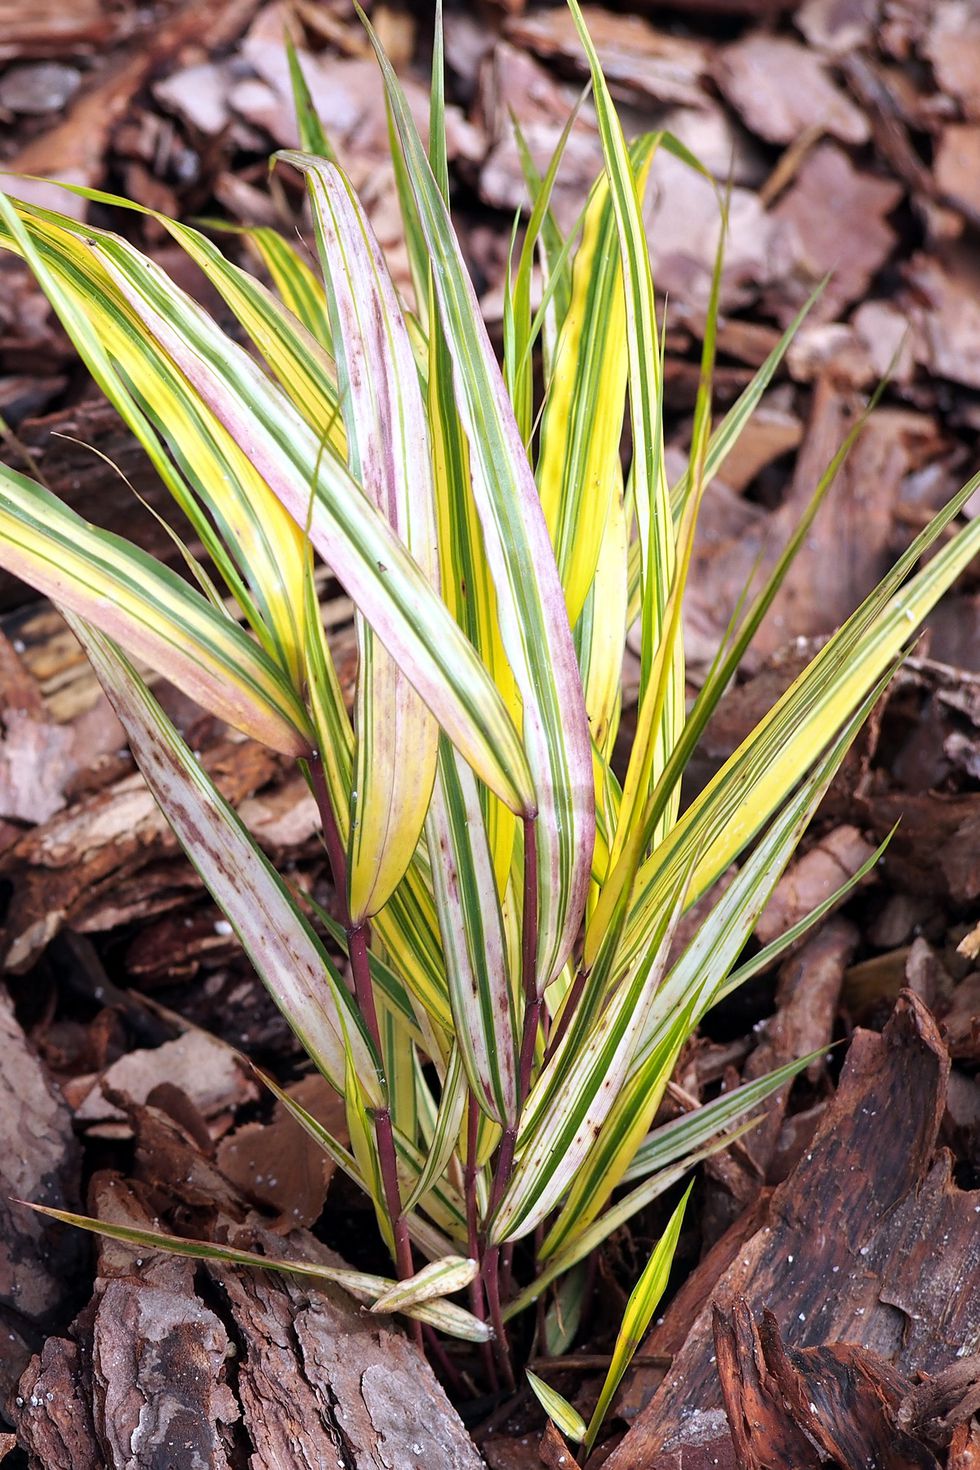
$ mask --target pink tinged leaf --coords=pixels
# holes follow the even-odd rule
[[[380,44],[368,27],[385,79],[392,119],[405,155],[406,168],[430,254],[441,318],[452,361],[459,414],[470,444],[473,492],[483,532],[485,551],[497,592],[501,637],[523,700],[524,744],[534,781],[538,815],[539,924],[537,970],[539,994],[564,965],[578,935],[588,892],[595,827],[591,746],[583,692],[561,584],[540,499],[513,410],[443,198],[432,172],[402,91]]]
[[[497,691],[445,605],[434,595],[422,571],[344,467],[318,441],[277,386],[269,382],[244,351],[217,331],[210,319],[151,262],[138,256],[132,274],[149,285],[142,290],[114,258],[124,247],[116,241],[110,254],[101,246],[92,248],[141,320],[238,444],[297,523],[308,527],[311,542],[409,678],[447,734],[487,785],[516,813],[532,810],[535,796],[524,752]],[[153,289],[169,302],[166,314],[150,300]]]
[[[81,642],[124,729],[133,754],[150,789],[199,875],[234,927],[253,965],[304,1048],[338,1092],[343,1090],[345,1071],[345,1032],[354,1055],[362,1088],[374,1106],[383,1101],[375,1062],[352,1003],[340,979],[279,876],[211,782],[143,682],[108,640],[89,624],[68,613],[68,623]]]
[[[438,590],[439,570],[431,460],[426,414],[411,343],[380,247],[346,179],[334,165],[324,164],[307,170],[322,263],[328,287],[339,384],[352,474],[418,563],[430,584]],[[420,836],[435,774],[439,727],[403,671],[360,616],[357,621],[360,661],[356,706],[357,747],[350,848],[350,908],[354,921],[369,917],[386,902],[408,866]]]

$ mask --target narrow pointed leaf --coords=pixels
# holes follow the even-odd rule
[[[276,750],[296,756],[308,749],[308,719],[297,697],[269,656],[232,620],[175,573],[123,539],[92,526],[29,478],[0,464],[0,564],[61,605],[85,617],[222,719]]]
[[[303,1046],[338,1093],[344,1090],[346,1033],[357,1060],[358,1075],[374,1106],[382,1101],[377,1062],[346,987],[279,876],[215,787],[163,711],[127,662],[95,628],[68,613],[69,624],[81,642],[124,728],[136,762],[192,864],[233,926],[254,967]]]
[[[590,197],[580,245],[574,257],[571,300],[560,330],[542,425],[537,480],[565,594],[569,620],[574,628],[594,578],[605,525],[617,486],[621,484],[620,457],[628,371],[626,308],[616,220],[605,174]],[[636,157],[649,167],[653,140],[645,140],[645,153]]]
[[[549,1418],[567,1438],[577,1443],[583,1440],[586,1434],[586,1426],[584,1418],[562,1395],[529,1369],[525,1369],[526,1376],[533,1391]]]
[[[255,1252],[138,1227],[127,1226],[24,1201],[17,1201],[38,1213],[97,1235],[168,1254],[316,1279],[340,1287],[359,1301],[370,1303],[383,1291],[397,1285],[391,1278],[310,1261],[268,1256]],[[404,1314],[433,1326],[451,1336],[474,1342],[488,1341],[491,1335],[488,1327],[462,1308],[442,1301],[407,1307]]]
[[[380,248],[347,180],[334,165],[304,162],[329,298],[350,470],[436,589],[439,575],[429,437],[412,347]],[[356,923],[383,907],[405,872],[421,834],[435,773],[438,725],[402,670],[362,617],[357,623],[360,655],[355,722],[357,732],[349,848],[350,911]]]
[[[646,1331],[666,1287],[690,1192],[693,1186],[689,1185],[628,1300],[614,1348],[611,1363],[585,1438],[586,1451],[590,1451],[620,1382]]]
[[[427,837],[432,866],[432,883],[440,925],[456,1037],[469,1083],[482,1109],[502,1124],[516,1121],[517,1095],[516,1028],[506,942],[492,859],[486,836],[475,778],[444,739],[440,744],[438,771],[427,821]]]
[[[433,176],[403,92],[372,30],[367,26],[383,72],[386,90],[431,259],[442,324],[453,363],[459,413],[469,439],[473,490],[482,525],[485,550],[496,587],[501,636],[523,700],[524,745],[533,775],[538,816],[539,891],[540,895],[538,974],[541,989],[560,971],[578,933],[586,898],[594,832],[591,756],[582,690],[561,589],[533,476],[441,191]]]

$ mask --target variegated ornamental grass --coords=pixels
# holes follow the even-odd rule
[[[793,328],[720,424],[710,419],[717,268],[687,473],[670,485],[664,460],[660,337],[641,201],[654,150],[665,146],[698,167],[669,136],[626,140],[575,0],[568,0],[588,58],[605,162],[571,238],[563,239],[548,204],[562,149],[542,179],[525,153],[531,215],[505,300],[503,368],[494,355],[450,220],[438,16],[428,149],[379,45],[415,301],[401,301],[362,208],[322,134],[294,65],[304,149],[283,156],[307,178],[321,273],[269,230],[248,236],[273,288],[232,262],[198,229],[156,216],[219,291],[249,345],[239,345],[147,258],[117,235],[0,195],[0,242],[27,260],[82,357],[191,521],[206,555],[181,578],[127,543],[82,521],[26,475],[0,466],[0,562],[57,601],[88,653],[156,799],[297,1036],[346,1105],[349,1143],[335,1138],[269,1081],[296,1119],[370,1196],[395,1270],[391,1278],[276,1262],[338,1282],[371,1306],[483,1344],[488,1377],[511,1374],[507,1323],[545,1293],[573,1303],[583,1257],[745,1125],[745,1116],[808,1059],[653,1131],[652,1124],[680,1050],[711,1004],[778,956],[828,905],[756,957],[741,958],[759,915],[860,725],[924,616],[980,548],[980,520],[952,526],[976,482],[965,485],[682,814],[678,795],[685,764],[783,578],[848,446],[843,445],[771,576],[743,600],[698,698],[686,709],[681,609],[700,502],[780,362]],[[343,918],[339,924],[291,891],[201,769],[130,660],[167,677],[232,726],[300,763],[316,799]],[[541,1382],[534,1384],[552,1415],[588,1444],[663,1289],[683,1210],[682,1202],[630,1301],[597,1413],[588,1427]],[[344,704],[313,588],[319,558],[354,601],[360,657],[353,718]],[[636,731],[625,767],[615,766],[625,634],[635,625],[641,654]],[[678,919],[734,863],[738,870],[679,956],[672,945]],[[247,1253],[155,1236],[144,1243],[254,1264]],[[543,295],[532,310],[532,271]]]

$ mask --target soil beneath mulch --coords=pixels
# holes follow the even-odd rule
[[[91,1243],[16,1206],[17,1197],[274,1249],[381,1268],[368,1212],[239,1060],[245,1053],[338,1130],[344,1125],[144,791],[113,715],[58,615],[0,573],[0,1100],[0,1402],[11,1466],[467,1466],[481,1453],[492,1467],[573,1464],[527,1397],[488,1399],[478,1366],[456,1351],[438,1369],[470,1433],[401,1335],[363,1324],[342,1297]],[[681,1059],[663,1118],[813,1049],[839,1044],[767,1106],[760,1126],[700,1169],[665,1307],[617,1401],[600,1457],[612,1467],[976,1466],[980,1284],[980,570],[971,569],[937,612],[852,752],[752,941],[773,940],[853,874],[899,821],[883,863],[784,960],[718,1007]],[[822,275],[832,272],[753,423],[705,500],[684,630],[691,689],[703,678],[752,566],[771,564],[871,388],[887,370],[891,380],[688,772],[691,791],[709,777],[936,509],[976,470],[980,401],[980,14],[968,0],[691,0],[587,12],[629,130],[667,127],[732,188],[719,343],[718,411],[738,395]],[[268,153],[296,142],[282,42],[283,6],[252,0],[157,4],[0,2],[0,157],[5,168],[116,190],[171,214],[305,228],[300,182],[283,168],[267,184]],[[583,63],[564,5],[446,5],[450,154],[457,221],[490,327],[499,334],[508,241],[524,192],[512,117],[544,163],[583,87]],[[0,257],[0,401],[7,462],[34,461],[54,490],[84,514],[173,562],[174,547],[113,467],[173,519],[163,488],[84,375],[23,265]],[[296,1],[293,23],[317,106],[407,292],[380,84],[348,0]],[[657,290],[669,300],[665,383],[670,465],[683,468],[718,224],[713,188],[672,156],[656,155],[647,204]],[[163,686],[160,697],[226,795],[293,882],[332,904],[312,803],[296,773]],[[616,1236],[597,1258],[578,1335],[560,1365],[534,1344],[538,1370],[588,1412],[625,1298],[664,1221],[669,1200]],[[374,21],[421,108],[431,36],[427,5],[374,4]],[[12,186],[122,230],[225,316],[157,225],[35,185]],[[602,158],[588,98],[573,127],[554,208],[571,226]],[[356,660],[349,604],[324,582],[332,644],[348,688]]]

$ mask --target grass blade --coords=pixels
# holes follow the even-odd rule
[[[560,971],[577,935],[586,899],[594,831],[591,756],[582,690],[560,585],[537,492],[507,394],[458,245],[443,196],[432,173],[401,88],[370,26],[363,16],[382,68],[386,90],[430,255],[441,320],[452,359],[459,412],[470,443],[472,485],[483,531],[485,552],[496,585],[501,636],[523,699],[524,744],[533,773],[538,820],[539,894],[538,978],[541,989]]]
[[[330,307],[351,472],[437,589],[439,574],[429,436],[412,347],[381,250],[347,180],[336,167],[292,156],[307,178]],[[407,869],[421,833],[435,775],[439,727],[401,669],[362,617],[358,620],[359,662],[355,722],[357,733],[349,844],[349,890],[351,918],[358,923],[384,906]]]
[[[45,595],[87,619],[176,684],[209,711],[272,748],[295,757],[308,749],[309,731],[305,710],[280,670],[231,617],[222,612],[175,573],[123,539],[93,527],[26,476],[0,464],[0,563]]]

